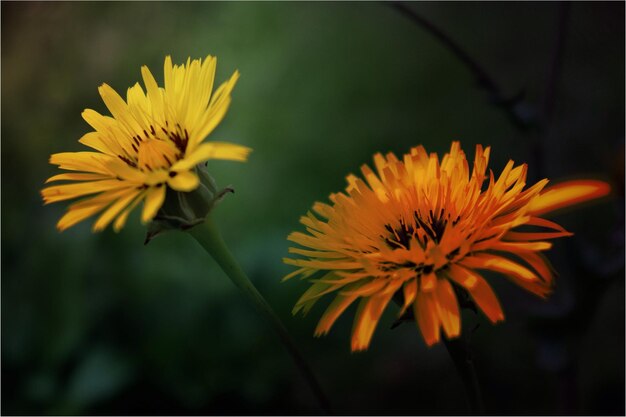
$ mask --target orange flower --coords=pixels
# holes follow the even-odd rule
[[[553,276],[547,261],[540,253],[552,247],[551,239],[572,235],[557,224],[537,216],[562,207],[609,194],[609,185],[599,181],[571,181],[543,190],[549,180],[542,180],[525,190],[527,165],[516,166],[510,160],[497,180],[487,169],[490,149],[477,145],[472,171],[458,142],[454,142],[449,153],[440,160],[435,153],[428,154],[422,146],[413,148],[400,162],[393,153],[373,156],[377,174],[364,164],[361,169],[365,181],[353,175],[347,177],[348,186],[345,193],[330,194],[331,205],[317,202],[310,213],[300,219],[308,233],[294,232],[287,238],[305,248],[290,248],[288,252],[305,257],[298,259],[285,258],[283,262],[300,267],[283,279],[300,276],[312,284],[298,301],[293,311],[307,313],[324,294],[336,294],[317,325],[315,336],[326,334],[337,319],[352,303],[359,300],[352,336],[352,351],[367,350],[376,326],[383,312],[394,295],[401,296],[400,316],[411,307],[426,344],[432,345],[440,340],[440,328],[448,338],[457,337],[461,331],[459,307],[454,289],[467,292],[492,323],[504,320],[504,314],[496,295],[478,270],[497,271],[530,292],[545,298],[553,288]]]

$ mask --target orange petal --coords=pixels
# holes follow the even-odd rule
[[[478,306],[493,324],[504,319],[504,315],[500,304],[495,294],[490,286],[479,274],[452,263],[449,267],[449,277],[468,291]]]
[[[552,283],[553,277],[553,269],[550,264],[547,258],[541,254],[533,252],[520,252],[515,255],[523,260],[533,268],[545,282],[549,284]]]
[[[437,284],[437,279],[435,273],[431,273],[426,275],[422,276],[421,281],[421,285],[420,290],[423,291],[432,291],[436,288]]]
[[[366,350],[369,346],[373,333],[385,308],[391,299],[393,293],[381,296],[375,296],[363,299],[359,305],[359,310],[357,313],[352,334],[352,344],[351,342],[352,351],[357,351]]]
[[[298,300],[292,312],[295,315],[300,309],[303,304],[314,299],[317,299],[326,294],[335,291],[339,289],[343,285],[336,285],[325,283],[316,282],[309,287],[302,295]]]
[[[602,197],[606,195],[610,192],[610,185],[602,181],[592,180],[576,180],[564,182],[548,188],[530,203],[529,208],[531,213],[537,215],[555,210],[563,207],[581,203],[590,200]]]
[[[343,312],[355,301],[358,296],[354,294],[346,296],[338,294],[328,307],[317,325],[315,332],[315,336],[320,336],[326,334],[330,329],[334,323]]]
[[[477,254],[477,255],[470,257],[464,259],[461,263],[463,265],[470,268],[486,269],[502,273],[508,276],[512,276],[521,280],[530,282],[537,281],[538,277],[531,271],[523,266],[516,263],[506,258],[489,254]]]
[[[404,304],[400,312],[399,316],[403,315],[408,307],[413,303],[416,297],[417,293],[417,279],[412,279],[405,283],[403,287]]]
[[[543,251],[548,250],[552,247],[552,243],[544,241],[528,242],[507,242],[499,240],[489,245],[488,249],[506,252],[511,252],[515,253],[523,251]]]
[[[518,285],[527,290],[543,298],[545,298],[552,290],[550,283],[539,278],[534,272],[523,266],[506,258],[488,254],[479,254],[472,257],[468,257],[461,262],[461,265],[471,269],[473,268],[490,270],[501,273]]]
[[[446,336],[449,338],[457,337],[460,333],[460,319],[459,308],[457,300],[450,282],[446,279],[441,279],[438,283],[435,294],[436,298],[438,315]]]
[[[427,345],[430,346],[438,342],[440,339],[439,320],[437,312],[437,307],[432,294],[433,293],[419,292],[415,303],[413,304],[416,320],[424,339]]]

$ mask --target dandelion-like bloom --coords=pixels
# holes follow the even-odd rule
[[[146,91],[137,83],[127,91],[126,101],[106,83],[99,87],[99,92],[112,117],[87,109],[82,114],[83,118],[95,130],[84,135],[79,142],[92,148],[98,152],[70,152],[53,154],[50,158],[51,163],[71,172],[53,176],[46,181],[68,181],[72,183],[51,186],[41,190],[45,204],[89,196],[70,205],[66,213],[57,224],[58,230],[64,230],[97,213],[102,212],[92,227],[94,231],[102,230],[115,219],[113,227],[117,231],[122,228],[131,210],[140,202],[144,202],[141,218],[144,223],[152,220],[163,204],[167,189],[183,192],[194,191],[200,183],[195,166],[210,159],[245,161],[251,149],[236,144],[216,142],[201,143],[224,118],[231,101],[231,94],[239,75],[237,71],[212,94],[217,58],[208,55],[204,60],[187,60],[186,65],[173,65],[169,55],[164,62],[164,87],[159,87],[148,67],[142,66],[141,71]]]
[[[325,294],[336,294],[317,325],[316,335],[326,334],[337,319],[353,302],[359,301],[353,328],[351,348],[355,351],[367,349],[376,326],[384,310],[395,295],[400,303],[400,317],[411,307],[426,344],[431,345],[440,340],[440,328],[449,339],[458,336],[461,330],[459,307],[455,290],[467,293],[493,324],[504,319],[502,308],[492,289],[478,271],[482,270],[500,273],[528,291],[545,298],[553,287],[553,275],[547,261],[540,253],[553,246],[548,240],[571,235],[559,225],[538,216],[554,209],[604,195],[609,191],[608,185],[599,181],[572,181],[545,190],[546,178],[525,190],[527,166],[509,161],[497,180],[487,169],[490,149],[477,146],[472,170],[458,142],[454,142],[449,153],[440,160],[435,153],[428,154],[422,146],[413,148],[400,162],[393,153],[373,156],[377,174],[364,164],[361,169],[365,181],[353,175],[347,177],[348,186],[345,193],[330,194],[332,205],[316,202],[312,211],[300,219],[308,233],[294,232],[287,238],[305,248],[290,248],[288,252],[304,256],[299,259],[286,258],[284,262],[300,267],[284,279],[300,276],[312,283],[296,304],[293,313],[306,312]]]

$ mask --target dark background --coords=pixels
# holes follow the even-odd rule
[[[613,183],[613,197],[552,216],[576,236],[558,241],[549,255],[559,273],[555,294],[544,302],[496,275],[488,277],[501,299],[507,320],[493,327],[482,316],[464,312],[464,332],[471,332],[476,362],[489,414],[624,414],[624,3],[411,3],[409,7],[445,31],[497,81],[501,99],[525,92],[523,99],[508,106],[522,121],[542,128],[519,129],[460,61],[440,41],[386,3],[149,3],[35,3],[2,2],[2,414],[317,414],[321,411],[273,333],[202,249],[184,233],[168,233],[143,247],[144,232],[136,211],[122,232],[90,233],[91,219],[61,234],[54,229],[67,204],[42,205],[39,190],[56,169],[46,161],[52,152],[86,150],[77,141],[90,127],[79,116],[84,107],[106,112],[96,89],[104,81],[122,93],[140,78],[140,65],[147,64],[161,83],[164,55],[171,54],[176,63],[210,54],[219,56],[217,82],[223,81],[237,68],[241,74],[228,115],[211,137],[254,147],[249,163],[210,162],[211,172],[221,185],[232,185],[237,191],[214,210],[224,236],[250,277],[274,307],[317,372],[339,414],[460,414],[468,410],[463,386],[443,345],[427,348],[414,324],[389,329],[397,313],[392,306],[383,316],[368,352],[353,354],[349,349],[352,308],[341,318],[326,338],[312,338],[324,301],[306,317],[290,317],[291,308],[307,285],[296,280],[280,284],[280,278],[293,269],[281,263],[289,245],[285,238],[313,203],[344,187],[346,173],[355,172],[378,151],[401,154],[419,143],[440,154],[459,139],[471,159],[476,143],[493,146],[491,166],[497,173],[509,158],[530,164],[531,179],[601,178]]]

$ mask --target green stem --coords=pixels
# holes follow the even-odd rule
[[[451,340],[443,337],[444,343],[457,370],[463,381],[469,400],[470,410],[472,415],[484,415],[484,409],[481,392],[469,344],[463,334],[456,338]]]
[[[199,226],[191,228],[189,232],[198,242],[215,260],[226,274],[263,315],[272,327],[291,356],[296,365],[309,385],[324,412],[330,415],[330,404],[314,374],[291,338],[282,322],[243,271],[226,245],[219,231],[209,215],[205,222],[205,227]]]

